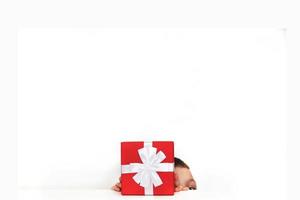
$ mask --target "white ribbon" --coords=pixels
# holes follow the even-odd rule
[[[145,194],[148,195],[152,195],[153,193],[153,186],[156,187],[162,185],[163,183],[160,177],[157,172],[173,172],[174,170],[174,163],[161,163],[166,157],[166,155],[161,151],[157,153],[157,148],[153,147],[151,142],[145,142],[144,147],[138,150],[138,153],[142,161],[142,163],[131,163],[128,165],[122,165],[122,174],[131,173],[136,173],[133,177],[134,181],[145,189]]]

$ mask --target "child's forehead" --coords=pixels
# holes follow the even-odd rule
[[[176,165],[175,170],[180,170],[189,171],[189,169],[188,168],[179,166],[178,168]]]
[[[187,174],[191,174],[190,170],[188,168],[180,167],[175,167],[175,171],[174,169],[175,173],[177,172],[178,173]]]

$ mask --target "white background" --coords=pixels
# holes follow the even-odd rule
[[[17,168],[17,144],[16,140],[17,130],[17,78],[16,74],[17,64],[17,30],[21,27],[27,26],[36,27],[94,27],[98,28],[107,27],[269,27],[286,29],[288,45],[287,103],[288,159],[288,199],[299,199],[300,175],[299,171],[300,165],[299,154],[300,108],[299,103],[300,99],[299,78],[300,29],[299,22],[299,2],[294,0],[287,1],[281,0],[264,0],[242,1],[229,0],[225,2],[220,0],[208,1],[195,1],[191,0],[183,1],[142,1],[130,0],[125,2],[117,0],[107,1],[78,1],[62,0],[49,2],[32,0],[2,0],[0,4],[0,54],[0,120],[0,154],[1,160],[0,169],[0,196],[4,199],[15,199],[17,184],[16,174]]]
[[[286,89],[286,50],[285,31],[276,29],[22,29],[18,35],[18,185],[23,188],[109,188],[119,177],[120,141],[133,140],[175,140],[175,154],[186,161],[190,165],[195,176],[200,190],[213,196],[241,198],[247,193],[248,198],[282,199],[285,195],[286,183]]]

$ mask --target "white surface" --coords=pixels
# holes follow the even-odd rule
[[[285,44],[283,32],[278,30],[238,30],[156,29],[152,30],[142,29],[70,30],[28,29],[20,32],[18,38],[18,181],[19,187],[68,188],[109,188],[119,175],[119,141],[124,140],[175,140],[175,154],[185,160],[191,167],[201,190],[222,196],[242,197],[247,193],[249,199],[257,197],[279,199],[285,195],[286,178],[285,153],[286,137],[285,120]]]
[[[225,200],[229,198],[223,197],[217,197],[211,196],[201,193],[198,191],[190,191],[175,193],[174,196],[123,196],[119,193],[109,190],[97,189],[99,190],[79,190],[81,189],[73,190],[50,189],[36,190],[38,189],[33,190],[23,189],[18,191],[18,200],[42,200],[40,199],[47,200],[95,200],[110,199],[114,200],[123,199],[137,200],[142,199],[148,199],[146,200],[152,199],[167,200],[171,199],[180,200],[192,199],[213,200]]]

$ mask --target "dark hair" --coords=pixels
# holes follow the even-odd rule
[[[174,163],[175,167],[180,167],[189,169],[189,167],[185,162],[180,159],[176,157],[174,157],[174,161],[175,165]]]

